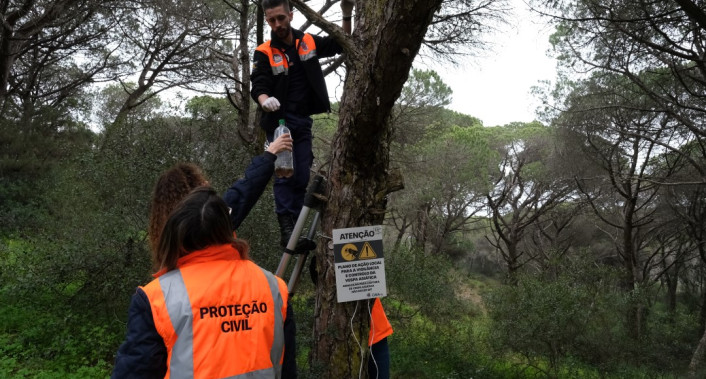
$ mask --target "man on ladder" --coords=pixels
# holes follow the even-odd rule
[[[299,238],[310,209],[320,206],[314,194],[321,196],[323,177],[317,177],[313,182],[308,195],[306,188],[310,178],[310,169],[313,161],[312,146],[312,123],[311,115],[330,111],[330,103],[319,59],[342,53],[342,47],[330,36],[323,37],[302,32],[291,27],[293,13],[288,0],[261,0],[267,23],[271,28],[271,39],[257,47],[253,59],[251,96],[262,108],[261,127],[265,130],[268,141],[272,141],[279,119],[284,119],[293,139],[294,175],[288,178],[276,178],[274,184],[276,211],[281,232],[280,245],[285,250],[276,274],[282,278],[293,253],[300,253],[288,286],[291,298],[293,294],[309,251],[315,249],[314,236],[319,219],[319,211],[315,213],[306,239],[299,244]],[[371,377],[383,379],[389,377],[389,356],[386,337],[393,333],[379,299],[375,299],[371,314],[371,330],[369,344],[374,355],[371,361],[374,371]],[[341,0],[342,27],[347,34],[351,34],[354,0]]]
[[[287,178],[276,178],[274,183],[275,205],[281,233],[280,245],[284,248],[293,230],[295,221],[301,211],[313,161],[312,144],[312,121],[311,115],[330,111],[330,103],[324,78],[319,59],[340,54],[343,50],[333,37],[313,35],[292,28],[293,13],[288,0],[263,0],[262,5],[267,23],[271,28],[271,39],[257,47],[253,59],[251,96],[260,106],[263,111],[260,124],[266,133],[267,140],[272,142],[279,119],[285,119],[286,125],[290,130],[293,141],[294,174]],[[350,34],[353,2],[344,0],[340,2],[343,15],[342,27]]]

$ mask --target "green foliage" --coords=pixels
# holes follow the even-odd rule
[[[450,125],[454,125],[462,127],[483,127],[483,122],[479,119],[472,116],[449,110],[444,110],[441,116],[445,123]]]
[[[451,275],[451,267],[448,260],[437,255],[428,255],[416,250],[402,248],[385,254],[386,277],[390,296],[399,300],[398,307],[388,310],[401,319],[405,319],[416,313],[421,313],[437,320],[452,318],[458,312],[465,313],[473,310],[456,299],[453,284],[454,279]]]
[[[320,368],[310,366],[309,355],[314,344],[313,336],[312,332],[314,323],[314,311],[315,294],[307,273],[303,273],[295,296],[291,297],[290,303],[293,307],[294,316],[296,321],[296,339],[298,376],[303,379],[314,379],[320,377]]]
[[[94,139],[93,133],[82,124],[72,120],[67,120],[65,114],[57,114],[54,110],[28,120],[15,120],[0,118],[0,217],[3,221],[0,225],[0,234],[14,232],[27,228],[31,229],[39,226],[47,215],[41,198],[49,188],[43,186],[42,178],[52,175],[54,171],[63,169],[61,163],[87,151]]]
[[[382,300],[395,332],[389,339],[393,377],[494,378],[556,377],[571,378],[651,377],[681,372],[700,334],[696,317],[700,300],[694,300],[691,308],[669,312],[658,301],[660,290],[647,285],[629,297],[618,291],[614,271],[553,256],[550,265],[558,277],[525,274],[513,288],[484,277],[465,278],[459,265],[491,250],[482,240],[489,219],[476,215],[457,225],[455,217],[466,218],[472,205],[463,202],[487,190],[489,171],[496,169],[501,149],[517,141],[530,157],[546,156],[550,149],[541,143],[553,136],[553,131],[539,123],[515,123],[496,128],[484,128],[476,118],[440,109],[411,109],[407,103],[396,115],[405,133],[392,143],[393,162],[404,169],[406,189],[389,197],[396,212],[416,221],[423,210],[430,229],[443,232],[414,236],[429,239],[438,249],[409,247],[404,238],[385,254],[389,296]],[[242,173],[257,147],[243,145],[233,124],[236,115],[226,100],[200,96],[187,103],[188,117],[157,116],[157,101],[106,130],[100,149],[92,147],[96,137],[77,124],[39,143],[38,134],[24,140],[12,139],[14,153],[33,145],[36,151],[14,156],[3,151],[0,214],[7,221],[0,228],[0,377],[87,378],[107,376],[124,333],[127,304],[135,287],[149,281],[150,263],[145,238],[150,192],[158,174],[178,161],[191,161],[203,167],[214,187],[221,192]],[[265,193],[237,233],[250,242],[253,261],[274,271],[281,257],[271,189]],[[293,301],[297,321],[298,361],[301,378],[318,378],[325,368],[309,366],[314,318],[314,290],[305,272]],[[315,150],[318,168],[324,168],[337,123],[337,114],[317,115]],[[627,309],[636,304],[644,306],[646,319],[644,337],[638,341],[631,340],[623,323]],[[589,229],[590,219],[578,217],[571,235],[585,234],[581,240],[590,255],[607,250]],[[539,160],[526,166],[531,178],[551,177],[554,167]],[[443,86],[435,87],[434,75],[427,73],[430,82],[417,83],[443,93]],[[120,105],[119,91],[105,98]],[[41,151],[59,136],[51,150]],[[414,235],[415,228],[402,231]]]
[[[250,152],[240,146],[235,129],[227,118],[205,117],[201,119],[154,118],[148,121],[127,119],[111,126],[111,136],[100,150],[75,149],[31,181],[15,179],[1,182],[0,193],[11,194],[13,201],[2,204],[2,211],[20,222],[4,223],[0,243],[0,319],[4,328],[0,333],[3,342],[0,372],[16,377],[106,377],[110,372],[115,353],[124,335],[128,301],[136,286],[148,283],[151,264],[145,240],[149,199],[153,184],[160,173],[178,161],[190,161],[201,165],[216,189],[222,191],[237,178],[249,162]],[[273,225],[272,197],[267,194],[250,216],[251,227],[238,233],[252,241],[255,260],[266,255],[259,246],[273,245],[277,229]],[[267,256],[275,256],[271,249]]]
[[[689,361],[674,362],[675,357],[688,357],[690,348],[694,346],[698,323],[689,316],[655,311],[651,314],[647,336],[642,340],[636,341],[631,338],[624,320],[635,299],[618,291],[619,273],[611,269],[597,267],[591,264],[579,263],[566,267],[556,280],[543,279],[534,275],[520,275],[517,285],[500,287],[494,290],[485,298],[492,324],[489,338],[497,352],[516,352],[520,363],[529,367],[539,368],[550,376],[563,377],[578,377],[579,372],[565,372],[573,366],[585,370],[587,364],[603,373],[614,373],[624,369],[631,373],[628,377],[633,377],[634,371],[628,363],[648,367],[648,371],[675,372],[686,367]],[[667,359],[663,354],[667,351],[673,351]]]
[[[227,124],[233,125],[237,119],[237,112],[226,98],[215,98],[211,96],[195,96],[188,100],[185,107],[192,120],[203,120],[211,122],[221,122]]]
[[[108,128],[110,124],[114,122],[130,93],[136,90],[137,84],[133,82],[125,82],[127,83],[109,85],[95,92],[93,98],[93,105],[95,116],[100,122],[102,127]],[[147,92],[143,103],[132,110],[129,118],[132,120],[146,120],[154,117],[162,105],[162,101],[152,93]]]
[[[268,186],[256,205],[238,229],[237,234],[239,238],[246,239],[250,245],[250,258],[259,265],[275,273],[282,255],[281,249],[279,246],[279,227],[275,217],[274,206],[274,196],[270,185]]]
[[[497,343],[497,347],[509,348],[528,357],[538,357],[547,356],[553,362],[581,350],[590,352],[592,347],[600,347],[601,354],[620,353],[614,350],[622,332],[620,323],[616,324],[614,320],[620,320],[621,310],[625,310],[625,300],[613,294],[610,283],[601,282],[597,283],[578,281],[576,277],[567,274],[562,276],[556,281],[547,281],[531,276],[521,276],[516,286],[500,287],[486,299],[489,315],[494,324],[491,339]],[[605,322],[610,322],[611,332],[605,333]]]
[[[670,311],[661,304],[656,304],[651,309],[647,319],[645,340],[638,353],[642,360],[648,362],[647,366],[665,373],[683,373],[686,369],[695,347],[698,343],[701,332],[700,323],[696,314],[689,312],[685,309],[680,308],[675,311]]]
[[[581,148],[592,142],[600,154],[612,153],[613,145],[629,152],[632,141],[611,142],[624,125],[628,135],[639,135],[674,148],[669,154],[649,155],[642,144],[639,156],[652,164],[645,172],[664,176],[683,159],[694,167],[671,179],[689,183],[702,172],[703,81],[698,71],[703,44],[691,14],[673,2],[640,3],[616,2],[609,12],[597,1],[549,2],[563,16],[552,39],[564,68],[593,66],[594,74],[579,82],[561,80],[554,92],[559,103],[570,109],[555,120],[562,134],[539,123],[515,123],[486,129],[478,118],[442,109],[450,103],[452,92],[434,71],[413,70],[391,115],[390,163],[405,175],[405,190],[389,195],[388,220],[397,239],[385,255],[389,296],[382,300],[395,330],[390,340],[393,377],[488,378],[635,378],[680,376],[702,332],[699,319],[703,262],[688,254],[680,277],[677,309],[662,304],[663,290],[650,282],[652,271],[628,293],[621,291],[615,270],[595,265],[592,258],[613,250],[609,239],[599,236],[592,217],[574,214],[573,204],[564,203],[541,221],[574,217],[565,231],[573,245],[566,255],[558,244],[529,246],[528,238],[548,231],[546,224],[529,227],[516,244],[524,256],[535,255],[513,287],[484,277],[465,278],[459,265],[497,252],[484,242],[490,219],[480,215],[495,173],[501,187],[521,180],[534,189],[548,178],[561,178],[577,166],[585,177],[605,178]],[[122,7],[95,8],[89,3],[68,7],[74,17],[44,24],[29,14],[14,30],[42,30],[38,36],[14,36],[22,49],[11,70],[0,121],[0,377],[35,378],[105,378],[110,372],[114,354],[124,334],[127,303],[136,286],[149,282],[150,263],[145,238],[150,193],[157,175],[177,162],[186,161],[200,165],[220,192],[238,178],[259,146],[245,146],[238,137],[233,107],[224,99],[201,95],[186,102],[186,116],[165,116],[158,94],[162,88],[122,83],[87,96],[85,85],[97,75],[118,76],[143,68],[134,65],[160,59],[181,41],[191,44],[176,60],[158,62],[170,73],[139,82],[165,86],[231,82],[229,61],[209,59],[232,55],[238,23],[233,23],[231,3],[211,0],[204,2],[156,2],[137,11]],[[252,259],[273,271],[281,256],[271,190],[267,190],[237,233],[250,242]],[[307,366],[315,318],[313,287],[305,276],[293,301],[298,323],[299,365],[302,378],[318,378],[325,368]],[[315,170],[326,168],[339,117],[335,113],[315,116]],[[702,184],[671,190],[663,206],[692,215],[698,213]],[[104,43],[107,30],[136,41],[165,41],[165,46],[145,43],[156,55],[140,60],[134,45]],[[646,321],[639,340],[631,339],[625,316],[639,306]],[[77,115],[89,113],[89,98],[104,134],[95,135]],[[703,222],[694,217],[692,235],[682,234],[685,246],[700,246]],[[521,177],[499,167],[502,158],[523,162]],[[669,259],[677,253],[637,241],[646,257],[659,248]],[[514,204],[503,209],[502,220],[516,212],[537,213],[537,208],[513,208]],[[114,122],[124,105],[137,106],[126,117]],[[655,199],[644,204],[649,215],[670,219],[651,210]],[[609,163],[621,168],[629,163],[626,156]],[[687,224],[654,227],[663,233]],[[469,21],[475,12],[465,12],[456,20]],[[110,28],[110,19],[121,20],[123,28]],[[573,262],[577,250],[591,257]],[[129,92],[138,97],[127,104]]]
[[[478,339],[474,332],[471,320],[466,318],[461,318],[453,322],[440,322],[436,318],[416,315],[407,323],[400,327],[396,326],[395,333],[389,338],[392,376],[402,378],[428,378],[432,377],[443,378],[498,378],[495,374],[487,368],[485,359],[479,354],[479,350],[476,346]]]
[[[21,302],[17,303],[3,293],[0,311],[0,343],[0,355],[6,358],[0,361],[0,372],[2,377],[30,378],[41,377],[52,378],[69,377],[73,378],[106,377],[110,372],[115,340],[119,338],[125,331],[111,326],[107,317],[94,318],[89,312],[77,313],[69,307],[53,304],[49,300],[42,306]]]
[[[0,281],[2,285],[0,293],[2,334],[7,343],[3,343],[3,355],[11,358],[4,361],[2,369],[16,377],[105,377],[109,372],[118,341],[124,333],[124,324],[115,322],[116,314],[124,319],[128,296],[122,296],[131,292],[146,279],[149,262],[145,249],[138,246],[143,237],[128,234],[122,223],[110,214],[100,212],[96,195],[74,171],[66,170],[38,181],[43,187],[52,189],[42,194],[41,203],[46,216],[38,219],[34,230],[21,232],[26,236],[5,238],[0,245]],[[60,222],[54,217],[61,214]]]
[[[454,272],[448,259],[437,255],[427,255],[412,249],[399,249],[385,255],[386,277],[389,290],[387,298],[383,299],[385,309],[395,333],[387,339],[390,347],[392,377],[409,378],[448,377],[466,377],[493,378],[490,374],[483,376],[485,363],[477,345],[482,344],[482,339],[478,338],[475,319],[482,313],[476,304],[467,302],[456,295],[457,284],[460,279]]]
[[[339,104],[335,102],[332,106],[332,113],[321,114],[312,116],[314,122],[312,130],[313,138],[312,149],[314,156],[314,161],[312,166],[312,170],[318,171],[326,169],[329,163],[328,160],[330,156],[333,138],[338,126],[338,114]]]
[[[0,224],[0,236],[17,234],[19,230],[36,228],[42,219],[46,217],[46,212],[40,207],[40,200],[37,195],[39,190],[36,185],[36,181],[26,178],[19,178],[11,180],[4,179],[0,185],[0,218],[5,221]]]
[[[467,232],[476,219],[471,216],[482,207],[481,203],[487,188],[485,179],[487,170],[493,160],[488,138],[488,131],[477,124],[465,125],[444,124],[445,120],[442,116],[436,124],[422,130],[423,137],[407,138],[393,146],[391,155],[401,165],[405,183],[405,189],[390,196],[390,207],[393,211],[388,222],[396,227],[400,236],[409,233],[411,245],[441,254],[447,253],[446,247],[459,245],[453,239],[455,234]],[[397,220],[404,220],[406,225],[401,225]]]
[[[442,81],[438,73],[432,70],[425,70],[413,69],[407,82],[403,88],[400,98],[400,103],[407,106],[424,107],[445,107],[451,103],[452,91],[450,87]]]

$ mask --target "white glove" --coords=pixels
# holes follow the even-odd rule
[[[274,97],[269,97],[262,103],[262,107],[265,111],[269,112],[273,112],[279,109],[280,108],[280,104],[278,100]]]

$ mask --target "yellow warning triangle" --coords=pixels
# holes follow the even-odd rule
[[[370,259],[377,258],[377,255],[370,244],[367,242],[365,242],[362,248],[361,252],[359,256],[359,259]]]

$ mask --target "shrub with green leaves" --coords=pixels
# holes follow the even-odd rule
[[[622,320],[627,308],[626,299],[611,282],[609,270],[587,265],[566,272],[553,281],[530,275],[520,275],[516,285],[508,285],[496,288],[485,299],[492,325],[489,338],[497,350],[517,353],[524,357],[526,365],[533,366],[538,361],[549,360],[548,371],[557,370],[560,360],[576,355],[593,362],[619,361],[624,352],[625,330]],[[599,281],[592,278],[604,278]]]

